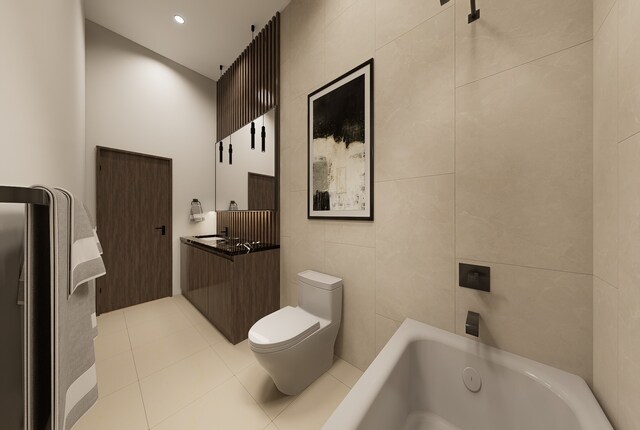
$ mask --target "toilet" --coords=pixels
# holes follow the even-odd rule
[[[297,274],[298,294],[298,307],[288,306],[264,317],[255,323],[249,331],[249,345],[259,363],[270,375],[278,389],[284,394],[297,395],[332,366],[334,353],[334,346],[341,320],[342,306],[342,279],[318,272],[308,270]]]

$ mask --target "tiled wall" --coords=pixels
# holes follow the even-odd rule
[[[452,1],[442,7],[438,0],[294,0],[282,13],[282,148],[281,285],[283,305],[296,303],[295,273],[309,268],[344,277],[344,319],[337,345],[338,355],[364,370],[406,316],[462,334],[467,309],[482,313],[481,341],[578,374],[591,381],[592,371],[592,3],[585,0],[481,0],[481,20],[467,25],[469,1]],[[371,57],[375,58],[375,221],[371,223],[306,220],[306,94]],[[492,293],[488,294],[457,288],[457,263],[463,261],[492,266]]]
[[[594,288],[594,391],[618,430],[634,430],[640,428],[640,311],[640,63],[640,34],[637,27],[640,22],[640,3],[636,0],[594,0]]]

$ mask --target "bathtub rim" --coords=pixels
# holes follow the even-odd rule
[[[614,430],[584,379],[576,375],[482,343],[412,319],[407,317],[372,363],[324,425],[321,430],[357,429],[407,348],[415,341],[427,340],[441,343],[465,353],[476,355],[521,374],[544,385],[562,399],[575,415],[582,430]]]

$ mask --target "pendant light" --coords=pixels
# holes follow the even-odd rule
[[[262,120],[263,118],[263,123],[261,131],[261,150],[262,152],[266,152],[266,129],[264,125],[264,116],[266,115],[263,115]]]
[[[230,136],[229,151],[229,165],[232,165],[233,162],[232,157],[233,150],[232,147],[231,138]]]
[[[223,163],[223,141],[220,141],[219,144],[219,162],[222,163]]]
[[[255,148],[255,135],[256,133],[255,124],[252,120],[251,125],[250,131],[251,137],[251,149],[254,150]]]

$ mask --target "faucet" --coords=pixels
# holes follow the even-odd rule
[[[474,312],[472,311],[468,311],[466,320],[465,329],[466,334],[477,337],[479,337],[479,321],[480,317],[479,313]]]
[[[229,234],[229,228],[230,227],[226,226],[222,229],[222,233],[224,237],[228,238]]]

